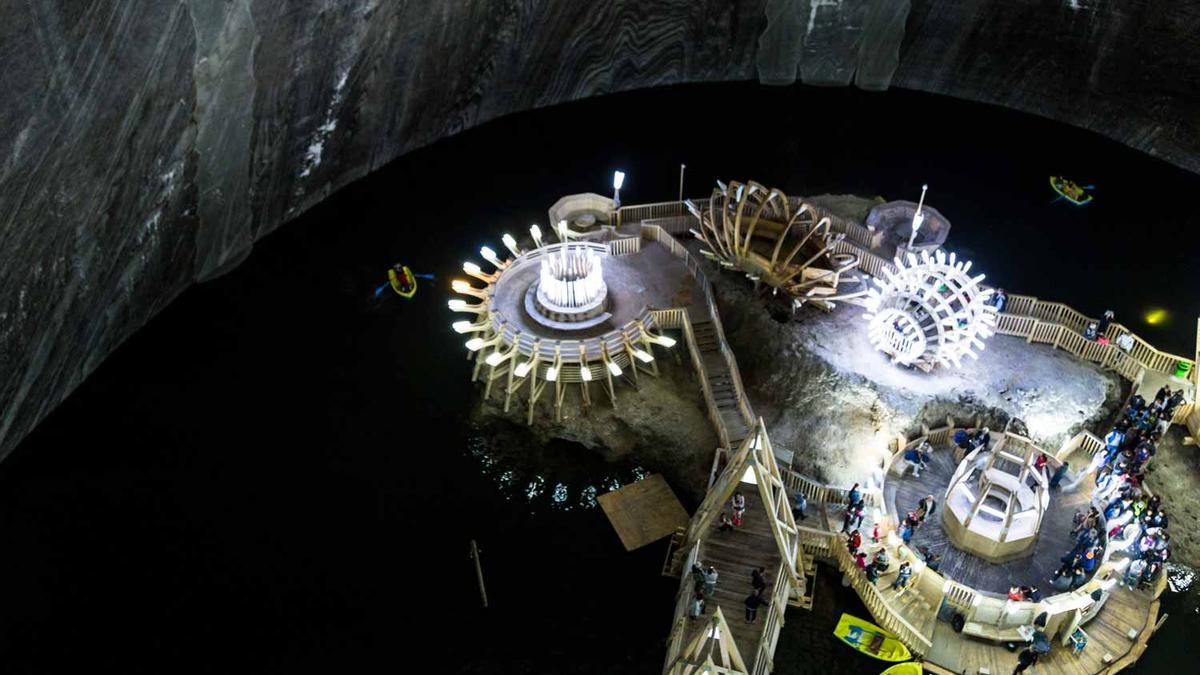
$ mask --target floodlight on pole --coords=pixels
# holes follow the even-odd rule
[[[922,184],[922,190],[917,209],[913,216],[912,225],[912,232],[908,244],[908,248],[912,248],[919,229],[923,223],[925,217],[922,211],[925,197],[928,188],[928,184]]]
[[[452,324],[453,330],[460,334],[483,331],[489,328],[488,322],[484,321],[476,323],[473,323],[469,321],[457,321]]]
[[[686,164],[680,163],[680,176],[679,185],[678,200],[683,203],[683,195],[684,173],[686,168]]]
[[[510,234],[506,233],[502,235],[502,241],[506,247],[510,250],[514,257],[521,255],[521,252],[514,237]]]
[[[476,337],[468,340],[466,344],[467,349],[473,352],[478,351],[486,347],[494,346],[500,342],[500,336],[497,335],[487,339]]]
[[[486,311],[486,303],[470,304],[460,299],[452,299],[448,301],[448,306],[451,311],[460,312],[467,312],[480,314]]]
[[[456,279],[452,281],[452,289],[454,292],[468,295],[481,299],[485,299],[487,295],[486,293],[486,289],[479,289],[472,286],[466,281]]]
[[[489,246],[483,246],[480,250],[480,255],[499,270],[503,270],[507,265],[497,257],[495,252]]]
[[[676,340],[666,335],[656,335],[647,331],[644,336],[648,341],[668,348],[672,347],[676,344]]]
[[[464,262],[462,268],[465,273],[486,283],[492,283],[497,280],[497,275],[484,273],[480,267],[475,263],[469,262]]]
[[[620,195],[619,197],[620,190],[623,185],[625,177],[625,172],[618,170],[614,172],[613,182],[614,194],[613,200],[615,209],[620,207]]]

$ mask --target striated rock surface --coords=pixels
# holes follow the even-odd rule
[[[554,447],[553,440],[562,440],[581,445],[608,462],[636,463],[652,473],[661,473],[684,504],[697,505],[705,493],[715,451],[720,443],[707,417],[699,383],[684,350],[678,346],[667,358],[659,351],[660,378],[642,376],[637,390],[627,385],[618,385],[615,410],[597,383],[591,386],[592,408],[584,412],[579,404],[576,384],[569,390],[562,421],[555,423],[547,398],[553,394],[552,388],[544,394],[532,425],[526,426],[526,408],[523,401],[504,413],[502,399],[495,397],[478,400],[471,421],[480,431],[480,436],[491,440],[490,450],[502,461],[518,464],[529,460],[525,457],[539,448]],[[572,458],[543,452],[538,461],[547,464],[547,470]]]
[[[254,241],[332,192],[406,151],[506,113],[622,90],[686,82],[755,79],[882,89],[894,85],[1002,104],[1081,125],[1196,171],[1200,167],[1200,115],[1196,115],[1200,54],[1194,47],[1200,19],[1196,4],[1066,2],[1010,4],[996,0],[744,0],[600,0],[588,3],[496,0],[395,4],[376,0],[231,0],[224,2],[128,0],[94,3],[51,1],[0,5],[0,220],[0,402],[0,457],[123,340],[190,284],[219,274],[244,258]]]

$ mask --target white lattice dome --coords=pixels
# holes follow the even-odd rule
[[[955,254],[938,250],[934,256],[923,250],[919,256],[909,253],[904,261],[898,257],[893,261],[897,270],[885,269],[883,276],[874,279],[877,288],[869,289],[867,302],[870,339],[877,348],[891,356],[895,363],[931,369],[934,365],[959,366],[963,356],[977,357],[976,351],[984,348],[984,340],[993,334],[996,318],[995,310],[988,302],[993,290],[980,287],[985,275],[969,276],[970,261],[957,261]]]

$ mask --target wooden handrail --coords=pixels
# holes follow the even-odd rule
[[[875,585],[869,582],[850,556],[849,551],[843,546],[834,546],[839,569],[848,577],[852,586],[871,612],[873,617],[886,629],[896,634],[917,657],[923,656],[932,646],[932,639],[926,637],[902,616],[892,608]]]

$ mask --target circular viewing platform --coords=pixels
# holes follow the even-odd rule
[[[1050,577],[1061,564],[1060,558],[1074,546],[1073,517],[1077,510],[1087,511],[1094,482],[1085,478],[1073,489],[1049,489],[1044,473],[1031,470],[1039,449],[1017,435],[995,434],[989,448],[980,448],[955,461],[957,448],[950,442],[934,443],[928,466],[915,478],[901,459],[895,462],[883,485],[887,508],[901,520],[927,495],[934,495],[942,512],[926,520],[914,533],[909,545],[912,550],[922,545],[942,557],[939,571],[948,578],[985,593],[1005,594],[1012,586],[1036,586],[1049,590]],[[1059,463],[1048,455],[1051,471]]]

